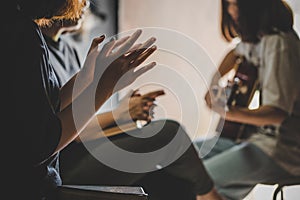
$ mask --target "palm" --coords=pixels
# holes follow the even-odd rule
[[[114,88],[117,84],[119,86],[114,89],[117,91],[127,86],[133,82],[138,77],[155,66],[155,63],[151,63],[147,65],[136,71],[133,70],[137,67],[142,63],[156,50],[156,46],[151,46],[156,39],[151,38],[140,46],[137,50],[133,45],[139,37],[141,33],[140,31],[136,31],[132,36],[123,38],[116,41],[111,41],[105,44],[103,48],[99,53],[96,60],[95,77],[95,83],[103,86],[103,88],[110,88],[112,92]]]

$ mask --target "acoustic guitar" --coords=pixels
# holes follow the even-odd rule
[[[258,67],[251,63],[247,62],[247,60],[243,58],[238,58],[235,69],[236,71],[233,80],[229,81],[225,89],[227,95],[228,94],[226,103],[228,107],[236,106],[243,107],[248,107],[252,99],[257,88]],[[216,130],[220,135],[222,137],[228,138],[236,141],[248,138],[256,127],[250,125],[229,121],[221,118],[217,126]]]

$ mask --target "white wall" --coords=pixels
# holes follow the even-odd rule
[[[158,30],[153,32],[153,35],[157,34],[158,40],[157,42],[158,48],[168,47],[169,52],[161,51],[156,52],[152,58],[159,63],[158,67],[137,81],[132,87],[135,88],[155,80],[161,79],[160,84],[164,84],[167,95],[158,99],[160,107],[156,108],[156,119],[163,118],[169,118],[177,120],[183,124],[193,139],[198,136],[202,136],[213,131],[218,118],[210,111],[206,107],[203,97],[206,91],[206,81],[209,80],[211,75],[229,47],[224,41],[221,36],[219,28],[219,10],[220,8],[219,1],[213,0],[187,0],[183,1],[165,0],[120,0],[119,11],[119,31],[121,32],[136,28],[149,27],[153,27],[165,29],[171,29],[170,37],[176,38],[172,41],[181,46],[183,52],[187,52],[188,56],[192,56],[189,61],[197,59],[198,68],[201,74],[198,76],[194,76],[192,68],[179,57],[172,55],[171,51],[173,47],[162,39],[165,35]],[[161,65],[166,65],[174,71],[174,76],[179,74],[184,76],[184,78],[176,77],[170,79],[170,69],[163,68]],[[178,31],[177,36],[171,31]],[[198,44],[198,47],[193,46],[193,42]],[[146,30],[147,35],[151,31]],[[189,40],[182,44],[185,39]],[[182,98],[177,96],[185,96]],[[168,38],[163,39],[168,41]],[[178,38],[183,41],[178,41]],[[193,88],[188,88],[188,85]]]
[[[121,32],[133,28],[146,26],[155,27],[160,27],[173,29],[181,32],[193,38],[205,47],[212,58],[217,62],[223,54],[226,47],[226,43],[222,39],[220,35],[219,24],[219,0],[187,0],[183,1],[165,0],[120,0],[119,21],[119,28]]]
[[[103,34],[104,34],[108,37],[116,34],[117,30],[116,18],[117,18],[117,0],[94,0],[91,2],[95,5],[97,12],[101,12],[105,17],[104,19],[101,18],[92,13],[90,10],[86,13],[84,22],[83,23],[82,28],[79,34],[69,34],[64,36],[68,40],[73,43],[73,42],[77,45],[81,62],[84,63],[84,60],[88,51],[93,38],[98,37]],[[99,112],[104,112],[112,109],[117,103],[117,95],[114,95],[100,108]]]
[[[295,30],[298,32],[299,36],[300,34],[300,1],[298,0],[286,0],[286,3],[287,1],[293,10],[294,14],[295,25],[294,23]]]

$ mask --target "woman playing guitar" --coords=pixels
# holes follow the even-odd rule
[[[222,13],[221,28],[224,38],[229,42],[236,38],[241,39],[236,47],[227,54],[212,79],[211,86],[216,85],[221,77],[225,76],[236,64],[237,59],[241,57],[245,58],[247,62],[256,67],[261,98],[260,105],[257,109],[249,109],[246,104],[238,105],[238,98],[224,113],[224,105],[220,105],[211,93],[211,88],[206,94],[205,99],[209,108],[218,113],[225,119],[225,126],[227,122],[246,124],[258,127],[257,134],[253,134],[246,141],[239,143],[225,137],[220,137],[210,154],[205,157],[205,165],[216,184],[218,191],[228,199],[243,199],[257,183],[276,184],[279,180],[300,176],[300,86],[299,82],[300,68],[300,41],[293,28],[293,15],[289,6],[281,0],[222,0]],[[218,130],[223,131],[222,127]]]

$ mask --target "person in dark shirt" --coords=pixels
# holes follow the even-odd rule
[[[67,18],[73,19],[79,16],[86,0],[18,0],[8,3],[4,3],[5,7],[11,11],[3,23],[5,30],[2,34],[6,40],[3,44],[3,60],[9,66],[3,69],[6,75],[12,74],[11,79],[2,88],[7,91],[5,100],[1,101],[5,104],[3,112],[6,117],[3,128],[9,130],[9,134],[3,134],[3,140],[10,149],[5,152],[5,163],[1,166],[2,172],[8,175],[1,180],[5,183],[3,190],[4,194],[8,193],[10,199],[55,199],[56,187],[62,184],[59,172],[58,160],[59,152],[79,135],[80,131],[105,101],[112,95],[114,87],[121,76],[126,73],[130,73],[130,81],[118,87],[121,89],[131,83],[140,75],[154,67],[156,63],[150,63],[137,73],[133,73],[133,69],[145,61],[157,48],[151,44],[142,51],[132,51],[132,47],[141,33],[140,29],[126,38],[106,43],[100,51],[96,50],[97,45],[102,42],[104,38],[96,38],[87,59],[85,70],[79,71],[76,75],[81,81],[77,82],[78,89],[71,97],[72,91],[68,88],[74,88],[69,84],[76,83],[71,82],[60,88],[57,78],[49,61],[49,54],[47,45],[37,24],[47,24],[53,19]],[[74,119],[74,104],[94,108],[82,113],[81,118]],[[95,105],[89,105],[86,100],[95,95]],[[117,43],[122,46],[112,54],[109,50],[114,48]],[[107,70],[102,72],[103,66]],[[101,78],[97,80],[101,72]],[[90,76],[95,78],[90,80]]]
[[[129,96],[129,106],[127,106],[128,99],[123,98],[117,107],[114,112],[119,114],[113,115],[112,111],[98,114],[96,119],[91,122],[81,134],[89,136],[78,138],[60,152],[60,167],[62,179],[64,184],[122,185],[128,185],[132,186],[137,185],[143,187],[151,199],[161,200],[170,198],[175,200],[177,199],[194,200],[196,197],[209,192],[217,196],[212,190],[213,186],[203,167],[200,159],[194,146],[192,145],[184,152],[180,152],[184,145],[191,144],[189,137],[181,125],[174,121],[170,120],[162,120],[152,121],[151,111],[150,110],[154,100],[160,95],[165,93],[161,90],[142,95],[136,91],[133,96]],[[141,129],[134,128],[122,133],[122,131],[117,135],[109,137],[109,140],[119,147],[135,153],[144,152],[152,152],[167,145],[178,134],[181,138],[179,144],[173,145],[174,149],[158,155],[163,159],[154,160],[148,159],[149,166],[158,166],[162,163],[162,169],[156,169],[152,172],[137,173],[127,172],[116,169],[112,166],[107,166],[99,160],[93,157],[106,152],[112,152],[112,148],[106,147],[107,141],[102,140],[103,134],[98,134],[107,128],[131,121],[136,121],[139,120],[146,120],[150,123]],[[83,18],[79,18],[75,20],[54,21],[50,26],[40,27],[47,41],[50,52],[50,61],[53,65],[61,86],[67,83],[72,76],[82,67],[79,58],[75,45],[66,40],[62,35],[68,33],[72,33],[76,31],[80,28]],[[177,156],[178,152],[184,154],[169,166],[163,166],[165,158],[173,154]],[[95,147],[91,149],[85,146],[86,140]],[[111,160],[120,160],[119,156],[111,154]],[[139,165],[142,160],[132,161],[132,165]],[[101,128],[97,128],[99,122]],[[179,188],[175,192],[174,188]],[[130,115],[126,114],[129,110]],[[153,137],[149,137],[152,133]],[[143,138],[137,139],[142,136]]]

